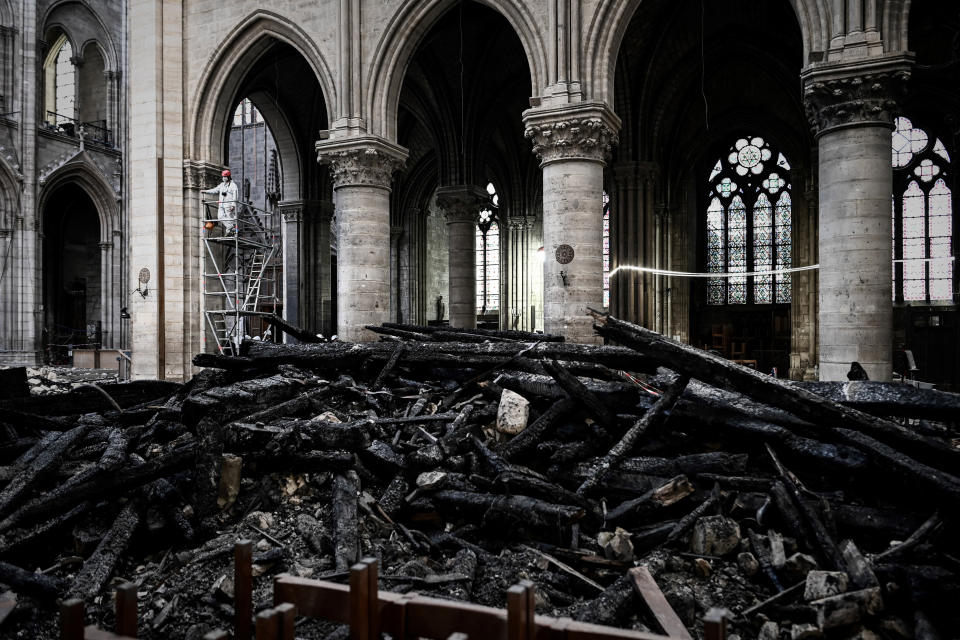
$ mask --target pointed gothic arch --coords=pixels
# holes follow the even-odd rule
[[[423,38],[448,10],[456,6],[457,0],[430,0],[419,3],[405,3],[390,22],[374,54],[373,63],[366,78],[365,93],[363,97],[364,114],[368,119],[371,132],[392,141],[397,139],[397,117],[402,86],[409,66]],[[525,4],[500,0],[474,0],[501,14],[507,21],[519,39],[525,52],[533,94],[538,95],[545,82],[547,61],[546,48],[541,37],[542,28],[538,25],[535,17]]]
[[[89,196],[95,206],[100,224],[100,242],[112,242],[113,232],[121,229],[119,197],[102,173],[95,168],[96,166],[88,154],[82,152],[42,179],[37,209],[41,212],[45,210],[51,196],[60,188],[68,184],[75,183]]]
[[[583,81],[585,95],[612,105],[615,94],[614,90],[617,61],[628,26],[636,13],[643,5],[642,0],[602,0],[601,5],[594,14],[594,18],[589,25],[585,40],[585,60],[592,61],[592,66]],[[802,36],[804,64],[808,64],[818,52],[825,52],[829,47],[829,0],[787,0],[795,13]]]
[[[202,79],[190,108],[192,119],[185,132],[189,136],[184,144],[193,160],[221,165],[225,162],[223,144],[237,100],[243,97],[238,95],[246,75],[243,70],[249,69],[278,42],[288,45],[301,55],[313,72],[322,92],[327,121],[332,121],[332,107],[336,102],[335,86],[329,66],[313,41],[299,26],[274,13],[260,10],[251,14],[234,28],[217,48],[218,54],[208,62],[201,75]]]

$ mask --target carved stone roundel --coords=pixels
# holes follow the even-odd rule
[[[569,264],[574,258],[575,253],[573,247],[566,244],[562,244],[557,247],[555,254],[557,262],[561,264]]]
[[[138,279],[140,283],[145,284],[149,282],[151,276],[149,269],[144,267],[140,270]]]

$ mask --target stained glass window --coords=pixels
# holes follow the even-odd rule
[[[763,137],[755,136],[739,138],[711,172],[706,225],[706,259],[708,272],[733,274],[760,271],[770,272],[790,267],[792,263],[792,221],[789,172],[791,165],[783,154],[775,151]],[[768,273],[755,276],[731,276],[723,278],[709,278],[707,286],[708,304],[767,304],[791,302],[791,282],[788,275]]]
[[[781,194],[776,206],[774,228],[775,270],[782,270],[792,268],[792,203],[790,193],[785,191]],[[791,274],[777,274],[775,281],[776,290],[774,299],[778,303],[790,303],[792,299]]]
[[[904,117],[898,117],[892,139],[894,176],[893,219],[893,300],[906,302],[952,301],[954,268],[952,240],[953,232],[952,194],[946,179],[950,168],[950,154],[942,141]]]
[[[708,272],[713,273],[724,273],[726,260],[725,245],[726,236],[725,229],[725,212],[719,198],[714,197],[707,211],[707,252]],[[726,286],[723,278],[711,278],[708,282],[708,299],[711,304],[723,304],[725,300]]]
[[[489,183],[487,187],[491,205],[480,212],[476,233],[475,247],[476,251],[476,305],[478,314],[483,315],[489,312],[499,310],[500,276],[500,252],[499,221],[497,210],[499,199],[493,184]]]
[[[893,133],[892,143],[893,167],[898,168],[904,167],[909,164],[915,154],[925,149],[928,144],[928,136],[922,129],[914,128],[912,122],[904,117],[897,117],[895,123],[896,127]]]
[[[610,304],[610,273],[611,269],[610,250],[610,198],[606,191],[604,191],[602,197],[603,232],[602,237],[603,249],[602,247],[603,263],[603,304],[604,308],[609,308]]]

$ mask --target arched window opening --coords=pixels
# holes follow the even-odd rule
[[[76,69],[76,112],[86,140],[110,146],[113,144],[112,133],[109,128],[108,118],[106,64],[99,47],[96,43],[90,43],[83,49],[83,64]]]
[[[894,173],[894,191],[892,204],[893,230],[893,300],[900,302],[920,302],[951,301],[953,297],[952,194],[947,181],[950,168],[950,154],[939,138],[931,138],[924,129],[917,127],[907,117],[897,117],[892,138],[892,162]]]
[[[718,160],[709,174],[706,216],[706,264],[708,273],[729,274],[783,270],[792,266],[792,209],[790,175],[790,164],[782,153],[777,153],[763,137],[740,137],[730,149],[726,157]],[[774,273],[754,276],[735,276],[708,279],[707,302],[712,305],[785,304],[791,302],[791,275]]]
[[[249,98],[245,98],[237,105],[233,119],[233,126],[238,127],[246,125],[252,125],[264,122],[259,111]]]
[[[487,191],[490,196],[490,206],[481,211],[477,225],[475,246],[476,250],[476,306],[479,317],[499,310],[500,270],[500,244],[498,211],[499,199],[493,184],[488,182]]]
[[[610,273],[611,269],[610,250],[610,199],[607,192],[603,191],[602,201],[603,223],[602,247],[603,263],[603,304],[604,308],[609,308],[610,304]]]
[[[234,180],[238,184],[242,200],[260,209],[269,210],[282,198],[281,189],[281,163],[275,139],[270,128],[266,123],[256,105],[248,98],[243,98],[236,106],[233,117],[233,125],[229,134],[229,164]]]
[[[76,122],[75,115],[76,75],[73,59],[73,49],[66,35],[60,35],[49,52],[44,64],[45,86],[45,120],[54,127],[61,127],[66,133],[74,135]]]

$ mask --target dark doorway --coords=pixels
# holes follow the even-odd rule
[[[72,183],[59,188],[48,200],[43,213],[43,282],[44,324],[43,335],[46,361],[51,364],[69,364],[72,349],[81,347],[92,348],[101,346],[101,275],[100,224],[94,203],[82,188]]]

